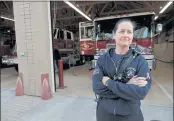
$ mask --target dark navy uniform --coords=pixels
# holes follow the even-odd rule
[[[144,120],[140,107],[141,105],[140,100],[143,100],[146,96],[150,89],[152,81],[152,79],[147,61],[145,59],[142,55],[138,54],[133,60],[123,73],[123,77],[121,79],[115,78],[115,74],[117,73],[118,69],[119,62],[124,62],[124,60],[128,58],[131,54],[135,54],[136,52],[132,49],[131,49],[124,55],[118,55],[115,53],[115,49],[110,49],[108,52],[103,55],[97,60],[97,64],[92,76],[93,84],[93,90],[98,96],[99,94],[99,100],[97,104],[97,110],[96,114],[97,118],[97,121],[144,121]],[[147,81],[148,82],[146,86],[142,87],[132,84],[126,84],[131,78],[136,75],[138,76],[136,77],[145,77]],[[102,80],[104,76],[108,76],[110,78],[107,85],[106,87],[102,82]]]

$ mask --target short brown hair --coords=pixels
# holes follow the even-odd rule
[[[124,22],[130,22],[132,24],[133,28],[133,31],[136,26],[136,23],[130,20],[131,19],[123,18],[125,19],[120,19],[115,25],[114,30],[113,28],[113,32],[114,34],[117,30],[119,25],[120,24]]]

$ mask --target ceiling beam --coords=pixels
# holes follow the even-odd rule
[[[139,6],[139,8],[142,8],[147,7],[145,6],[142,4],[141,5],[142,1],[134,1],[134,5],[135,4]]]
[[[57,17],[56,20],[63,20],[74,19],[79,18],[83,18],[85,17],[78,15],[80,16],[69,16],[61,17]]]
[[[80,4],[76,3],[76,5],[78,5],[79,7],[83,7],[89,5],[93,5],[98,4],[107,3],[105,1],[91,2],[87,1],[89,2],[83,3],[78,3]],[[71,8],[67,5],[62,5],[64,6],[58,6],[60,7],[56,8],[56,10],[64,8]],[[51,9],[54,10],[54,8]]]
[[[103,13],[103,12],[108,5],[109,3],[108,1],[103,7],[101,11],[100,10],[100,14]]]
[[[113,7],[109,12],[112,12],[114,9],[115,7],[117,11],[117,6],[116,2],[114,2],[114,6]],[[109,14],[108,13],[108,15],[109,15]]]
[[[146,8],[141,8],[139,9],[125,10],[119,10],[111,12],[107,12],[100,14],[103,15],[113,14],[126,13],[135,12],[142,11],[146,11],[157,10],[158,9],[159,11],[159,8],[154,8],[150,9]]]
[[[118,5],[122,8],[123,8],[124,11],[126,9],[127,11],[127,8],[124,4],[120,4],[122,5]]]
[[[164,26],[170,22],[174,20],[174,17],[169,18],[171,19],[167,19],[164,23],[163,21],[163,26]]]
[[[130,2],[125,2],[128,4],[132,6],[133,8],[138,9],[139,9],[139,5],[138,7],[137,5],[132,2],[134,1],[128,1]]]
[[[130,9],[134,8],[134,4],[133,6],[131,1],[129,1],[125,3],[127,5],[128,9]]]
[[[150,2],[152,1],[145,1],[147,2],[143,2],[148,6],[146,7],[150,7],[151,9],[152,5]]]
[[[8,11],[11,11],[7,2],[5,1],[4,3]]]
[[[8,12],[9,10],[7,6],[5,1],[3,1],[1,2],[4,7]]]
[[[73,23],[75,24],[70,24],[64,25],[64,27],[71,26],[79,26],[79,24],[77,23]]]
[[[121,5],[123,5],[123,7],[125,7],[127,9],[129,9],[128,5],[125,3]]]
[[[86,11],[87,16],[92,9],[94,5],[90,5],[90,6]]]

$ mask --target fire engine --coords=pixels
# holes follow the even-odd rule
[[[63,29],[56,28],[55,30],[54,28],[53,37],[54,38],[53,41],[54,49],[55,49],[59,50],[61,57],[65,64],[71,65],[71,64],[75,65],[79,62],[80,58],[78,51],[78,49],[76,45],[77,44],[74,38],[74,36],[73,32]]]
[[[136,26],[134,32],[134,38],[131,45],[132,48],[136,48],[143,56],[147,61],[149,65],[149,68],[152,69],[152,66],[155,61],[155,59],[153,53],[154,42],[153,41],[153,36],[155,36],[154,29],[155,24],[153,22],[154,13],[152,12],[145,12],[141,13],[137,13],[120,15],[115,16],[103,17],[97,18],[92,21],[85,22],[79,23],[80,43],[80,51],[81,55],[85,58],[89,58],[90,57],[92,64],[92,68],[94,68],[96,64],[97,59],[109,49],[111,48],[115,48],[115,41],[113,37],[113,30],[115,25],[118,20],[122,18],[126,18],[130,19],[136,23]]]
[[[70,65],[75,65],[81,62],[79,62],[80,57],[78,51],[77,53],[77,48],[75,47],[76,43],[74,40],[74,34],[70,31],[62,29],[56,28],[54,29],[53,30],[53,45],[54,49],[58,49],[60,53],[61,57],[61,58],[64,62],[64,64],[66,67]],[[5,56],[5,53],[2,57],[2,63],[3,65],[14,66],[16,70],[17,71],[18,71],[18,67],[17,50],[17,46],[15,43],[15,46],[11,50],[10,54],[6,54]]]

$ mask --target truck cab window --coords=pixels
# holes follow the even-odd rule
[[[92,36],[92,28],[94,27],[90,26],[92,27],[86,27],[86,32],[87,38],[91,38]]]
[[[87,39],[92,38],[92,32],[93,26],[88,26],[90,27],[82,27],[81,30],[81,38],[83,39]]]
[[[56,38],[56,30],[58,29],[54,29],[53,32],[53,37]]]
[[[81,37],[82,39],[85,38],[84,33],[84,27],[81,27]]]
[[[67,32],[67,39],[70,39],[71,41],[71,33],[69,32]]]
[[[58,40],[60,37],[60,30],[58,30],[57,37]]]
[[[60,30],[60,39],[64,39],[64,31]]]

